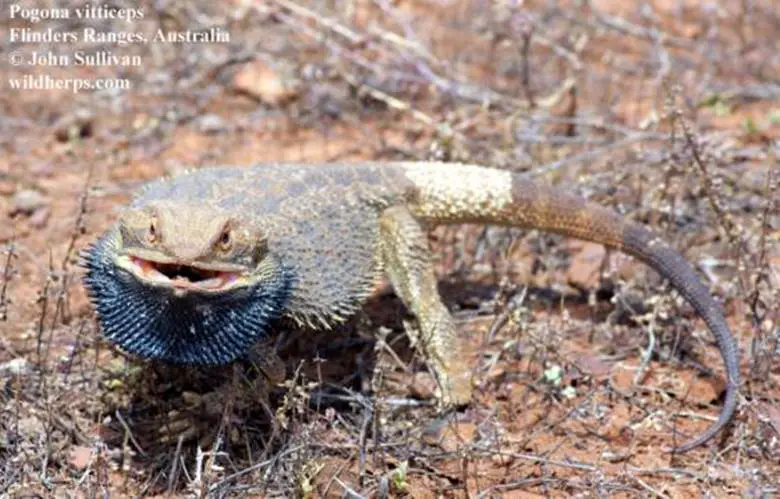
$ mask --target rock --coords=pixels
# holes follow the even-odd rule
[[[226,131],[228,126],[223,118],[215,114],[207,114],[197,118],[195,124],[200,132],[206,134],[211,135]]]
[[[780,286],[780,256],[774,256],[769,259],[768,265],[770,272],[768,272],[769,279],[773,289],[777,288],[774,286]]]
[[[85,470],[91,461],[92,453],[92,449],[88,447],[82,446],[74,446],[70,452],[70,464],[77,470],[81,471]]]
[[[11,196],[15,191],[15,184],[10,181],[4,180],[0,178],[0,196]],[[0,177],[2,178],[2,173],[0,173]]]
[[[38,209],[47,206],[48,200],[38,191],[29,189],[25,189],[17,192],[13,197],[10,213],[12,215],[22,214],[28,216]]]
[[[355,497],[354,493],[349,493],[349,491],[356,492],[361,490],[359,474],[355,460],[350,461],[345,459],[331,458],[326,458],[318,461],[318,470],[316,474],[304,481],[303,485],[307,493],[303,496],[310,497],[337,498],[346,497]]]
[[[29,219],[30,225],[35,228],[38,229],[45,227],[48,221],[51,212],[48,207],[43,207],[35,211]]]
[[[90,137],[93,132],[94,114],[90,111],[86,109],[79,109],[60,118],[54,125],[55,136],[59,142],[67,142],[71,140]]]
[[[596,379],[600,381],[609,377],[609,376],[612,371],[613,363],[602,361],[600,357],[596,355],[583,354],[576,359],[576,364],[588,374]]]
[[[430,445],[436,445],[447,452],[455,452],[459,449],[469,446],[472,442],[477,432],[477,428],[474,423],[466,422],[459,422],[443,419],[428,426],[424,431],[423,436],[423,440]]]
[[[580,289],[593,289],[598,287],[599,283],[601,266],[606,253],[605,248],[599,244],[587,242],[576,242],[581,244],[581,250],[573,254],[570,266],[566,275],[568,283]]]
[[[32,370],[32,366],[25,358],[19,357],[1,364],[0,365],[0,375],[10,375],[12,376],[29,374]]]
[[[263,61],[257,60],[246,64],[233,76],[233,86],[237,92],[245,94],[262,102],[269,105],[279,105],[290,101],[298,97],[299,85],[297,79],[293,76],[291,70],[285,71],[271,66]]]
[[[429,400],[434,399],[437,386],[436,380],[426,372],[419,372],[414,374],[414,377],[409,387],[410,394],[418,399]]]
[[[42,421],[38,418],[34,416],[27,416],[19,419],[16,423],[18,433],[24,438],[32,441],[36,441],[46,434],[46,429]]]
[[[0,243],[5,243],[9,241],[14,238],[15,233],[12,227],[5,225],[0,225]]]
[[[696,373],[683,371],[677,374],[679,380],[666,380],[666,383],[660,384],[662,389],[675,394],[678,399],[693,403],[702,406],[710,405],[717,402],[726,388],[724,380],[720,378],[714,378],[702,377]]]
[[[780,408],[771,405],[767,403],[762,402],[759,404],[758,411],[759,417],[763,417],[768,423],[772,425],[776,434],[780,437]]]

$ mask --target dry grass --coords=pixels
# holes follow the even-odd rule
[[[104,21],[100,28],[115,31],[224,27],[231,35],[230,45],[137,44],[111,50],[143,56],[143,67],[123,69],[132,90],[112,93],[7,92],[0,97],[0,210],[9,217],[0,229],[0,404],[0,496],[147,495],[350,497],[497,497],[517,491],[543,495],[770,496],[780,484],[780,366],[780,213],[778,189],[780,117],[779,15],[771,1],[588,3],[398,1],[311,2],[271,0],[245,3],[142,3],[146,17],[133,25]],[[125,357],[102,342],[79,280],[77,251],[107,228],[135,185],[189,166],[262,161],[342,161],[433,158],[504,167],[564,186],[660,230],[693,263],[723,304],[742,351],[743,399],[731,431],[709,446],[678,457],[662,450],[701,430],[717,414],[723,383],[719,357],[703,325],[657,276],[626,258],[544,234],[476,227],[433,229],[430,237],[439,257],[443,293],[471,346],[480,390],[472,406],[460,413],[439,414],[430,402],[431,379],[402,336],[404,310],[394,298],[381,293],[343,330],[311,338],[290,330],[278,342],[290,375],[284,386],[263,386],[252,365],[199,371],[147,364]],[[13,194],[28,188],[45,194],[47,214],[15,212]],[[116,77],[118,68],[41,68],[57,77]],[[180,419],[198,422],[192,439],[163,441],[166,430]],[[44,26],[64,31],[69,24],[50,20]],[[7,66],[4,73],[19,77],[26,69]],[[5,27],[25,26],[4,18]]]

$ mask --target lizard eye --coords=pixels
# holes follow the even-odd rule
[[[150,222],[147,234],[147,238],[150,243],[155,243],[158,237],[157,224],[157,220],[153,218]]]
[[[231,248],[232,244],[232,237],[230,228],[225,228],[222,233],[219,240],[219,246],[222,251],[227,251]]]

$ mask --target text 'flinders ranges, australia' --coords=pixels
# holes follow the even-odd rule
[[[100,44],[114,44],[118,46],[139,43],[230,43],[230,33],[224,29],[216,27],[199,30],[173,30],[157,29],[149,33],[139,30],[102,30],[92,27],[86,27],[76,30],[64,31],[56,28],[39,26],[35,28],[29,27],[11,27],[8,40],[13,43],[69,43],[82,42]],[[44,23],[55,20],[114,20],[134,23],[144,19],[144,9],[111,7],[105,4],[65,8],[26,8],[18,4],[12,4],[9,8],[10,19],[23,19],[32,24]]]

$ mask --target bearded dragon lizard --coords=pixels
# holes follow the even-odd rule
[[[711,330],[724,361],[727,380],[725,402],[718,420],[699,436],[673,450],[680,453],[705,443],[731,422],[737,405],[739,378],[738,348],[719,306],[682,256],[644,226],[627,220],[607,208],[503,170],[468,165],[424,162],[307,165],[277,164],[204,169],[147,184],[114,226],[86,251],[84,280],[105,336],[122,349],[141,358],[188,364],[227,364],[247,354],[277,321],[292,321],[305,328],[328,329],[353,315],[372,291],[376,281],[385,275],[419,324],[417,330],[408,332],[427,360],[437,380],[441,402],[449,407],[469,403],[473,387],[454,323],[439,294],[423,224],[480,223],[539,229],[599,243],[632,255],[656,270],[689,302]]]

